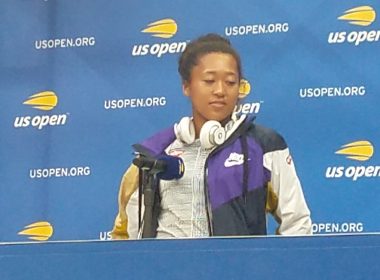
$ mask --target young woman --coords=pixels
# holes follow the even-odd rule
[[[239,89],[242,72],[240,57],[227,39],[215,34],[208,34],[189,43],[179,60],[178,69],[182,79],[184,95],[190,99],[192,106],[192,116],[183,118],[175,125],[134,146],[138,153],[155,158],[165,154],[181,157],[185,166],[185,173],[181,179],[167,181],[159,180],[154,188],[155,192],[152,227],[153,231],[152,237],[161,238],[254,235],[266,235],[266,213],[271,212],[279,223],[278,235],[311,234],[311,223],[310,214],[287,146],[283,138],[273,130],[255,124],[251,118],[245,115],[237,116],[233,111],[239,100]],[[114,239],[136,237],[133,229],[128,224],[127,207],[138,186],[138,168],[132,164],[123,177],[119,193],[119,210],[112,233]],[[137,217],[137,209],[133,215]]]

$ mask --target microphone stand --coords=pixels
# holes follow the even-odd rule
[[[153,188],[154,184],[157,179],[156,177],[156,173],[154,173],[150,171],[145,171],[143,176],[146,177],[143,181],[146,183],[141,187],[143,188],[144,200],[144,207],[145,207],[143,219],[143,225],[142,238],[151,238],[155,237],[155,233],[153,229],[153,214],[154,202],[155,192]]]
[[[142,238],[153,238],[157,235],[153,226],[153,215],[154,205],[155,191],[154,187],[157,181],[157,175],[161,170],[157,169],[154,163],[153,166],[149,168],[150,167],[139,167],[139,171],[142,175],[141,178],[142,180],[140,189],[144,196],[144,206],[145,208],[143,217]],[[141,209],[141,205],[139,208]],[[140,221],[140,216],[139,219]]]

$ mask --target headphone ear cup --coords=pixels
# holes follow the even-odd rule
[[[177,138],[179,140],[183,142],[188,144],[192,144],[195,140],[195,128],[191,118],[187,117],[183,117],[177,125],[177,122],[174,126],[174,131]]]
[[[211,120],[213,121],[208,121],[203,125],[201,130],[200,133],[200,140],[202,147],[207,148],[205,149],[211,148],[215,146],[220,145],[224,143],[226,137],[226,133],[224,128],[223,128],[219,122],[215,121]]]

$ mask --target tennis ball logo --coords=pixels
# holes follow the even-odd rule
[[[349,159],[360,161],[366,161],[370,159],[373,155],[374,153],[374,148],[372,144],[368,141],[357,141],[344,145],[340,147],[342,148],[335,152],[337,154],[344,155]]]
[[[239,98],[243,98],[247,96],[250,92],[251,90],[251,86],[248,80],[242,79],[240,80],[239,91]]]
[[[31,224],[24,227],[24,230],[21,231],[17,234],[28,236],[29,239],[39,241],[45,241],[49,239],[52,235],[54,230],[53,229],[52,225],[48,222],[44,221],[40,221]]]
[[[44,91],[30,96],[23,104],[32,106],[33,108],[45,111],[49,111],[56,107],[56,106],[58,102],[58,98],[54,92],[52,91]]]
[[[368,26],[374,22],[376,18],[376,13],[374,9],[372,7],[368,6],[362,6],[347,10],[346,10],[342,16],[338,17],[339,20],[344,20],[349,22],[350,24],[362,26]]]
[[[170,38],[174,36],[177,32],[177,25],[175,21],[173,19],[167,18],[168,19],[164,19],[153,22],[149,24],[148,23],[148,27],[141,31],[144,33],[148,33],[155,37],[164,38]]]

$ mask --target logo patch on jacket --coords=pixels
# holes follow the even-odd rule
[[[173,156],[180,157],[184,152],[184,150],[180,149],[173,149],[169,151],[168,150],[168,155]]]
[[[226,160],[224,164],[225,167],[230,167],[238,165],[242,165],[244,162],[244,155],[233,152],[229,156]]]
[[[290,165],[291,165],[293,161],[291,155],[289,154],[286,159],[287,164]]]

